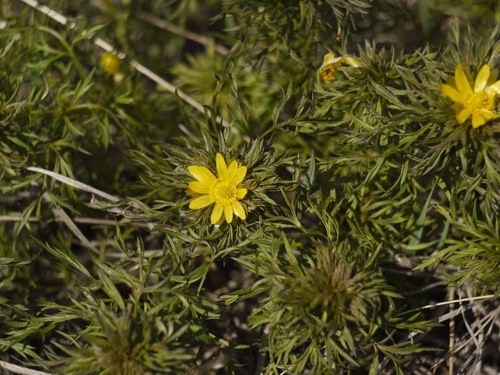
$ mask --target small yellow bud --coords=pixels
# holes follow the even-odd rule
[[[327,82],[331,81],[335,78],[335,74],[338,68],[343,65],[348,65],[353,67],[357,67],[361,66],[361,62],[358,58],[347,56],[335,57],[333,53],[327,53],[324,57],[322,66],[321,66],[319,71],[320,77],[322,81]]]
[[[120,71],[121,62],[119,58],[114,54],[110,52],[106,52],[101,55],[100,62],[101,69],[106,73],[110,75],[114,75]]]

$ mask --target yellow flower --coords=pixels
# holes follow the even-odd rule
[[[188,166],[188,171],[197,180],[189,182],[187,195],[200,195],[191,201],[189,207],[192,209],[202,209],[215,203],[211,216],[211,223],[215,225],[219,222],[223,214],[227,223],[231,223],[233,219],[233,213],[244,221],[246,218],[246,214],[242,204],[238,201],[245,197],[247,193],[247,189],[238,187],[245,177],[247,170],[246,166],[240,166],[234,160],[227,166],[223,156],[217,152],[216,159],[217,178],[208,168],[201,166]]]
[[[103,71],[111,75],[118,73],[120,70],[121,61],[120,60],[116,55],[110,52],[106,52],[101,55],[100,61],[100,65]]]
[[[335,57],[333,53],[327,53],[324,57],[322,65],[319,72],[322,81],[332,81],[335,77],[335,72],[341,65],[345,64],[349,65],[353,67],[357,67],[361,66],[361,61],[356,58],[347,56],[339,57]]]
[[[441,92],[456,103],[454,107],[458,124],[463,124],[468,118],[472,116],[472,124],[473,128],[480,127],[489,121],[500,117],[500,114],[495,112],[496,98],[500,93],[500,79],[493,84],[487,85],[490,77],[491,71],[490,67],[486,64],[481,68],[476,77],[472,87],[464,71],[462,64],[456,66],[455,75],[454,86],[446,84],[441,85]]]

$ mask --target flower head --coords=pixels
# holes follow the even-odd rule
[[[103,71],[111,75],[118,73],[120,71],[120,67],[121,63],[119,58],[114,54],[110,52],[106,52],[101,55],[100,61],[100,65]]]
[[[327,53],[324,57],[322,65],[320,68],[319,72],[321,80],[328,82],[334,80],[336,71],[341,65],[346,64],[353,67],[358,67],[361,65],[361,61],[356,58],[347,56],[335,57],[333,53]]]
[[[192,209],[201,209],[209,206],[215,203],[211,216],[211,223],[215,225],[219,222],[223,214],[227,223],[231,223],[233,219],[233,214],[244,220],[246,219],[246,214],[242,204],[238,201],[245,197],[248,189],[237,186],[243,181],[247,171],[246,166],[241,166],[234,160],[227,166],[223,156],[217,152],[216,159],[217,178],[208,168],[201,166],[188,166],[188,171],[197,180],[189,182],[188,189],[188,194],[198,196],[191,201],[189,207]]]
[[[441,90],[443,94],[447,96],[455,102],[455,107],[456,119],[459,124],[463,124],[468,118],[472,116],[472,126],[475,128],[479,127],[491,120],[500,117],[500,114],[495,112],[496,102],[496,98],[500,93],[500,79],[493,84],[488,85],[491,72],[489,65],[485,64],[478,73],[472,86],[464,71],[462,64],[458,64],[455,70],[455,75],[454,86],[446,84],[441,85]]]

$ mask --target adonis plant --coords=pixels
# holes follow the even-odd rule
[[[500,372],[500,42],[499,14],[497,1],[287,0],[188,0],[63,2],[52,0],[0,1],[0,374],[321,374],[495,374]]]

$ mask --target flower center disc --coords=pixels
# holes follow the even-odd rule
[[[214,185],[212,193],[217,203],[223,206],[231,205],[236,199],[236,185],[222,181],[219,181]]]
[[[488,110],[492,108],[493,108],[494,104],[492,99],[484,92],[477,92],[479,93],[475,93],[466,100],[464,104],[464,107],[471,107],[473,112],[480,111],[478,110],[484,109]]]

